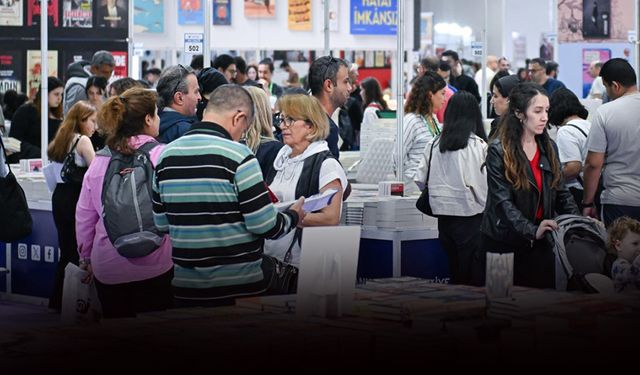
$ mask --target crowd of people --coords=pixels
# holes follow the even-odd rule
[[[81,181],[58,181],[51,201],[61,252],[50,308],[61,309],[62,285],[66,263],[78,263],[95,283],[106,317],[125,317],[175,306],[217,306],[231,304],[239,297],[269,293],[272,272],[263,261],[264,254],[296,267],[300,262],[303,227],[339,225],[343,201],[349,197],[351,186],[339,161],[340,151],[357,149],[358,131],[376,121],[378,112],[390,110],[379,81],[369,76],[358,82],[358,67],[340,58],[325,55],[313,61],[304,80],[286,63],[279,65],[290,74],[285,88],[273,82],[274,62],[267,58],[253,65],[238,56],[220,55],[205,69],[196,57],[190,66],[178,65],[146,72],[144,81],[125,77],[109,83],[115,63],[109,51],[97,51],[90,62],[79,61],[68,66],[66,83],[53,76],[48,79],[49,159],[62,165],[69,154],[85,175]],[[448,256],[452,283],[481,285],[484,281],[484,257],[487,252],[514,253],[514,283],[543,289],[554,287],[554,254],[546,234],[558,228],[554,218],[561,213],[599,217],[611,228],[611,249],[622,259],[612,268],[617,290],[638,286],[640,198],[639,101],[635,71],[625,59],[593,63],[593,71],[604,89],[594,87],[593,95],[611,101],[591,115],[572,92],[547,72],[549,61],[531,59],[526,80],[510,72],[507,59],[490,57],[484,75],[470,76],[455,51],[446,51],[439,57],[423,58],[404,102],[402,154],[394,154],[396,169],[404,171],[397,178],[417,190],[427,186],[432,209],[438,217],[439,239]],[[133,259],[122,254],[110,236],[103,205],[113,154],[148,157],[154,171],[150,184],[153,222],[160,236],[155,251]],[[21,141],[20,150],[9,156],[10,162],[40,156],[40,90],[32,100],[18,106],[18,95],[5,95],[5,116],[12,120],[9,135]],[[304,198],[330,189],[337,190],[331,204],[317,212],[303,212]],[[491,132],[486,135],[480,108],[481,86],[490,98]],[[284,211],[277,211],[273,202],[296,202]],[[558,128],[556,135],[549,132],[550,124]]]

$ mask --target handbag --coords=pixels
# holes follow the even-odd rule
[[[64,159],[60,174],[61,179],[66,183],[73,183],[82,184],[83,178],[88,168],[89,167],[81,167],[76,164],[75,159],[73,152],[75,150],[81,136],[75,141],[75,142],[71,149],[67,154]]]
[[[32,231],[32,218],[29,209],[24,191],[17,181],[11,170],[4,145],[0,136],[0,144],[2,148],[6,164],[8,168],[8,174],[4,177],[0,177],[0,241],[5,242],[12,242],[23,238],[29,235]]]
[[[420,196],[416,202],[416,208],[423,213],[429,216],[437,217],[439,216],[434,214],[430,205],[429,198],[429,187],[428,185],[430,173],[430,169],[433,150],[435,143],[435,138],[430,150],[429,160],[426,179],[424,188]]]
[[[265,278],[267,283],[267,289],[266,294],[271,295],[295,294],[297,290],[298,273],[298,268],[290,264],[292,249],[295,243],[297,242],[301,235],[302,229],[297,228],[292,241],[284,257],[284,262],[270,255],[262,254],[263,268],[269,271],[270,275]]]

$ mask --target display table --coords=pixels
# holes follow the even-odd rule
[[[449,282],[448,262],[446,254],[442,249],[439,242],[437,230],[426,229],[422,228],[417,229],[386,229],[365,226],[362,230],[358,268],[358,276],[366,278],[413,276],[428,279],[434,282]]]
[[[51,208],[51,194],[47,189],[42,173],[21,173],[15,165],[11,167],[25,192],[33,221],[32,232],[29,236],[12,243],[0,243],[0,267],[5,267],[9,272],[4,275],[0,274],[0,291],[9,294],[15,299],[34,297],[29,300],[41,303],[45,303],[52,291],[57,263],[60,257],[60,250],[58,245],[57,230],[54,223]]]
[[[113,373],[112,368],[121,370],[125,366],[163,373],[195,368],[236,373],[241,369],[262,370],[282,366],[305,373],[327,367],[359,374],[365,369],[394,374],[401,368],[411,367],[416,370],[435,369],[442,365],[448,372],[463,364],[494,369],[501,366],[527,363],[604,364],[610,369],[623,358],[636,358],[640,297],[637,293],[626,297],[561,292],[515,287],[512,300],[504,301],[514,305],[501,317],[493,317],[485,299],[485,289],[471,286],[437,284],[413,278],[370,280],[356,289],[353,313],[329,319],[315,317],[299,318],[295,315],[296,295],[239,299],[236,306],[212,308],[185,308],[141,314],[136,318],[104,320],[91,326],[59,326],[12,329],[0,337],[0,361],[2,369],[29,373],[36,369],[63,368],[68,371],[99,367],[101,371]]]

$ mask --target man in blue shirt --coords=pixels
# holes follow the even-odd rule
[[[544,59],[540,58],[533,58],[528,65],[528,72],[531,78],[532,82],[541,85],[547,92],[549,96],[554,91],[559,88],[564,88],[565,86],[562,82],[551,77],[546,74],[547,63]]]

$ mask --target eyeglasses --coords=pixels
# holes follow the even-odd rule
[[[289,116],[280,116],[277,126],[281,128],[286,129],[290,128],[294,125],[296,121],[304,121],[305,123],[309,123],[309,120],[299,119],[295,119]]]
[[[178,65],[181,70],[180,78],[179,79],[172,91],[172,96],[177,92],[179,86],[182,82],[185,75],[188,74],[189,74],[189,72],[182,64],[178,64]],[[184,76],[183,73],[186,73]]]
[[[539,69],[528,69],[528,72],[532,73],[544,70],[541,68],[537,68]]]
[[[328,55],[329,59],[321,63],[321,68],[323,69],[321,77],[322,77],[322,81],[323,83],[328,79],[333,81],[331,77],[326,76],[329,69],[333,64],[337,65],[336,73],[335,73],[337,76],[337,72],[339,68],[339,60],[338,59]]]

